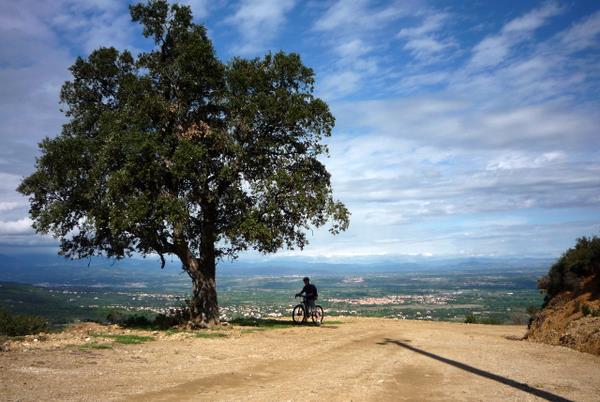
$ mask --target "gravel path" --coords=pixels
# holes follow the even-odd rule
[[[155,337],[154,341],[136,345],[114,344],[111,350],[80,347],[91,342],[82,328],[72,336],[72,343],[66,334],[59,341],[53,338],[0,353],[0,401],[35,401],[44,400],[77,401],[123,400],[136,401],[318,401],[526,401],[549,400],[598,401],[600,393],[600,357],[564,348],[518,340],[526,330],[520,326],[494,326],[433,322],[355,318],[346,318],[321,327],[295,327],[252,332],[246,328],[228,327],[219,332],[228,336],[199,338],[189,334],[172,335],[144,333]],[[111,341],[94,338],[92,342]]]

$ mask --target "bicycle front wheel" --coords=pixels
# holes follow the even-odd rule
[[[324,315],[324,312],[322,307],[318,305],[317,304],[313,310],[312,319],[312,320],[315,324],[319,325],[322,323]]]
[[[304,308],[300,303],[293,308],[292,315],[293,322],[296,324],[300,324],[304,319],[305,314],[305,310]]]

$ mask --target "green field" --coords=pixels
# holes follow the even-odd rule
[[[327,316],[351,315],[409,319],[461,321],[471,314],[486,322],[523,324],[527,322],[527,307],[540,305],[543,297],[536,288],[536,280],[543,272],[523,269],[506,272],[427,272],[313,276],[313,281],[319,288],[319,303],[324,307]],[[108,313],[115,310],[140,315],[152,316],[160,312],[167,312],[169,308],[183,306],[188,291],[186,287],[163,289],[159,286],[117,288],[55,285],[35,286],[4,282],[0,284],[0,306],[14,313],[46,316],[55,326],[79,320],[104,321]],[[232,319],[243,317],[268,318],[288,317],[292,306],[298,301],[292,296],[302,288],[301,276],[224,276],[218,279],[219,301],[223,318]]]

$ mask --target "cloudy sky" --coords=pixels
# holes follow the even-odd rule
[[[580,236],[600,234],[600,1],[413,1],[187,0],[198,22],[205,24],[221,58],[226,61],[236,55],[255,57],[270,51],[298,52],[317,73],[317,93],[330,104],[338,122],[330,142],[331,157],[325,161],[331,173],[336,196],[345,202],[353,214],[349,231],[334,238],[320,230],[308,235],[311,243],[301,255],[331,258],[376,255],[493,255],[558,256]],[[41,138],[57,135],[64,120],[57,100],[61,84],[70,77],[67,69],[78,55],[84,56],[101,45],[140,52],[150,45],[129,18],[126,0],[23,0],[0,2],[0,252],[56,252],[56,241],[33,234],[27,214],[27,200],[14,191],[22,177],[31,173]]]

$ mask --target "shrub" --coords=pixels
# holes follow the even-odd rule
[[[465,317],[465,323],[477,323],[477,318],[472,314],[470,314]]]
[[[126,319],[126,315],[121,311],[117,310],[111,310],[108,314],[106,318],[107,321],[112,324],[118,324],[122,322]]]
[[[135,314],[131,315],[127,315],[121,311],[115,310],[111,310],[107,316],[106,319],[109,323],[127,327],[148,327],[152,326],[152,321],[145,316]]]
[[[49,328],[48,321],[44,318],[38,316],[26,315],[12,315],[8,312],[0,308],[0,335],[15,336],[19,336],[31,334],[35,334],[41,332],[47,332]]]
[[[584,316],[586,316],[592,314],[592,310],[589,305],[585,304],[581,306],[581,311]]]
[[[538,280],[538,288],[546,292],[545,305],[557,294],[564,291],[576,291],[580,290],[581,279],[593,275],[600,275],[600,237],[595,236],[590,238],[584,237],[578,239],[576,245],[565,252],[550,269],[547,275]]]
[[[115,310],[110,311],[106,319],[109,323],[116,324],[124,327],[143,328],[155,328],[163,330],[180,325],[190,320],[189,308],[173,308],[166,314],[158,314],[152,319],[148,318],[147,316],[134,314],[132,315],[127,315],[121,311]]]
[[[498,317],[494,316],[489,316],[491,317],[483,317],[477,321],[481,324],[494,325],[500,325],[504,322]]]
[[[166,329],[180,325],[186,323],[190,318],[190,312],[189,308],[171,308],[168,314],[158,314],[154,320],[154,324],[160,329]]]
[[[139,327],[144,328],[153,326],[152,325],[152,321],[147,318],[146,316],[134,314],[135,315],[129,316],[121,323],[122,326],[129,327]]]
[[[503,323],[503,321],[500,317],[494,316],[486,316],[488,317],[483,316],[478,318],[473,314],[472,313],[468,315],[465,318],[464,322],[470,324],[480,324],[495,325],[499,325]]]

